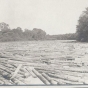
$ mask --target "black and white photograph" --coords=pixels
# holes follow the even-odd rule
[[[0,0],[0,85],[4,87],[5,86],[34,86],[34,88],[38,88],[38,86],[42,86],[42,87],[46,86],[48,88],[48,86],[52,88],[52,86],[61,87],[69,86],[68,88],[70,88],[70,86],[73,86],[72,88],[78,88],[74,86],[83,86],[88,85],[88,0]]]

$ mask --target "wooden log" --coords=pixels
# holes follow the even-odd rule
[[[32,70],[34,73],[44,84],[49,85],[50,85],[50,82],[43,77],[39,72],[34,69]]]
[[[35,69],[42,69],[49,70],[60,71],[60,70],[65,71],[75,72],[84,73],[88,73],[87,68],[86,69],[82,68],[79,69],[78,67],[78,69],[72,68],[69,67],[65,69],[66,68],[60,67],[58,69],[58,66],[54,66],[51,68],[52,67],[41,68],[37,67],[39,68],[36,67]],[[67,64],[66,66],[68,66]]]
[[[59,74],[55,72],[55,74],[59,75],[63,74],[62,78],[64,79],[63,76],[68,80],[73,81],[76,80],[74,81],[78,81],[82,82],[81,77],[83,76],[80,74],[84,74],[83,73],[79,73],[79,76],[77,76],[78,73],[77,72],[66,70],[68,71],[64,70],[61,70],[61,73]],[[53,73],[49,71],[45,71],[45,69],[40,72],[52,73],[51,74]],[[70,72],[70,74],[64,74],[66,73],[64,72],[62,74],[62,71],[65,71],[68,73]],[[76,75],[75,76],[71,74],[76,73]],[[40,71],[40,70],[39,69],[39,71]],[[54,75],[54,77],[55,77],[55,76]],[[75,80],[73,80],[73,79],[74,79]]]
[[[14,77],[17,78],[17,77],[20,78],[24,79],[24,75],[20,74],[18,74]]]
[[[33,73],[31,68],[26,68],[30,75],[31,73],[32,77],[37,78],[37,76]]]
[[[44,73],[41,74],[52,84],[56,85],[58,83],[56,81],[52,80],[49,76]]]
[[[10,79],[14,78],[15,77],[22,66],[22,64],[20,64],[15,71]]]
[[[17,66],[13,65],[15,64],[7,63],[1,63],[1,64],[10,68],[17,68]]]
[[[15,69],[11,67],[9,67],[6,65],[0,64],[0,67],[7,69],[11,72],[12,70],[12,73]]]
[[[23,75],[23,77],[25,73],[22,71],[20,71],[16,74]]]
[[[84,84],[81,82],[74,82],[66,80],[60,79],[54,79],[56,80],[58,85],[62,84],[66,84],[70,85],[68,84],[72,85],[75,84],[73,85],[80,84]]]
[[[73,72],[65,71],[66,72],[62,71],[62,73],[63,75],[67,75],[77,77],[82,77],[84,73]],[[59,74],[57,73],[56,73],[57,75]]]
[[[56,74],[54,73],[59,73],[61,71],[56,72],[58,71],[47,70],[43,69],[45,70],[41,69],[43,70],[39,69],[37,70],[41,73],[51,73]]]
[[[77,77],[82,77],[83,75],[83,74],[87,75],[87,73],[82,73],[69,71],[64,70],[60,70],[60,71],[57,72],[59,73],[55,72],[56,75],[60,75],[60,73],[64,75],[67,75]],[[38,70],[40,73],[40,71],[43,72],[43,70]],[[45,71],[46,72],[50,73],[51,72]]]
[[[57,75],[53,74],[55,75],[48,73],[49,76],[61,79],[70,81],[74,82],[78,82],[83,83],[83,79],[82,79],[78,77],[73,77],[75,76],[72,77],[68,75]]]
[[[11,71],[10,70],[6,68],[0,67],[0,69],[10,74],[11,73],[13,72]]]
[[[25,73],[24,76],[24,78],[27,78],[31,76],[29,73]]]
[[[10,85],[13,84],[8,80],[3,77],[4,76],[0,76],[0,81],[3,85],[7,85],[5,84]]]
[[[26,66],[39,67],[44,67],[45,65],[46,64],[41,64],[35,63],[37,64],[33,63],[26,62],[14,61],[8,61],[8,64],[24,64],[22,65]]]
[[[51,68],[52,69],[49,69],[45,68],[47,69],[43,68],[37,68],[37,70],[41,73],[51,73],[56,74],[57,73],[61,73],[61,71],[59,70],[55,70]],[[35,69],[36,69],[36,68],[35,67]]]
[[[18,74],[15,78],[16,80],[21,82],[22,84],[26,84],[24,78],[20,77],[19,76]]]
[[[40,60],[34,59],[29,59],[25,58],[21,59],[23,58],[20,59],[18,56],[17,58],[10,58],[7,60],[11,61],[15,61],[28,62],[32,62],[30,63],[34,62],[32,63],[36,62],[40,62]]]
[[[14,78],[10,80],[14,83],[12,84],[18,85],[20,83],[15,79]]]

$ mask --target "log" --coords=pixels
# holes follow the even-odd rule
[[[84,73],[88,73],[87,69],[83,70],[85,69],[80,70],[82,69],[69,68],[71,67],[67,68],[69,69],[59,68],[54,66],[54,68],[49,67],[43,68],[37,68],[37,67],[34,69],[43,70],[41,69],[47,70],[58,71],[62,70],[60,71],[68,71],[73,72]]]
[[[58,85],[63,84],[68,84],[72,85],[75,84],[73,85],[80,84],[84,84],[80,82],[72,82],[67,80],[59,79],[54,79],[56,80]]]
[[[37,76],[33,73],[31,68],[26,68],[30,75],[31,73],[32,77],[36,78]]]
[[[20,77],[17,75],[15,78],[16,80],[21,82],[22,84],[26,84],[24,78]]]
[[[17,68],[17,66],[13,65],[15,64],[7,63],[2,63],[1,61],[1,64],[6,66],[10,68]]]
[[[11,73],[13,72],[11,71],[6,68],[0,67],[0,69],[10,74]]]
[[[4,85],[9,84],[7,85],[11,84],[9,85],[13,84],[8,80],[3,77],[4,76],[0,76],[0,83],[2,83]]]
[[[18,85],[20,83],[15,79],[14,78],[10,80],[14,83],[12,84]]]
[[[36,69],[41,73],[50,73],[55,74],[58,73],[56,74],[63,72],[60,70],[55,70],[51,68],[47,69],[48,68],[44,69],[46,68],[34,68]]]
[[[10,79],[14,78],[15,77],[22,66],[22,64],[20,64],[15,71]]]
[[[56,85],[58,83],[56,81],[52,80],[49,76],[44,73],[41,74],[52,84]]]
[[[34,73],[44,84],[49,85],[50,85],[50,82],[43,77],[39,72],[34,69],[32,70]]]
[[[1,66],[0,67],[7,69],[11,72],[12,70],[12,73],[15,69],[6,65],[0,64]]]
[[[77,78],[73,76],[74,77],[72,77],[68,75],[57,75],[53,74],[55,75],[48,73],[49,76],[61,79],[70,81],[74,82],[78,82],[83,83],[83,79],[82,79],[78,77]]]
[[[53,71],[49,69],[49,70],[42,69],[38,69],[39,72],[42,73],[54,73],[52,74],[57,73],[61,72],[60,71],[56,72],[58,71]]]

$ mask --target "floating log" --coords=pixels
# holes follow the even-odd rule
[[[48,85],[52,84],[42,76],[39,72],[34,69],[32,70],[34,73],[44,84]]]
[[[9,67],[9,66],[5,64],[4,66],[4,64],[0,64],[2,68],[3,65],[3,68],[7,68],[11,73],[12,70],[12,72],[16,69],[13,67]]]
[[[83,79],[82,79],[78,77],[71,76],[67,75],[57,75],[48,73],[49,76],[61,79],[66,80],[73,82],[78,82],[83,83]]]
[[[2,70],[10,74],[11,73],[13,72],[5,68],[1,67],[0,67],[0,70]]]
[[[19,83],[17,80],[13,78],[13,79],[10,80],[16,85],[20,84]]]
[[[52,80],[49,76],[44,73],[41,74],[52,84],[56,85],[58,83],[56,81]]]
[[[30,75],[31,73],[32,77],[36,78],[37,76],[33,73],[31,68],[26,68]]]
[[[22,65],[23,64],[20,64],[15,71],[10,79],[14,78],[17,74]]]
[[[68,84],[72,85],[75,84],[73,85],[80,84],[84,84],[80,82],[72,82],[67,80],[59,79],[54,79],[56,80],[58,85],[63,84]]]
[[[54,68],[46,67],[48,68],[36,68],[38,67],[34,68],[40,70],[44,70],[48,71],[49,70],[57,72],[55,71],[59,72],[57,71],[66,71],[73,72],[84,73],[88,73],[87,69],[83,70],[85,69],[80,70],[82,69],[77,69],[73,68],[75,69],[70,68],[66,69],[62,68],[57,68],[56,70],[54,66]]]
[[[3,77],[4,76],[0,76],[0,83],[2,83],[4,85],[9,84],[7,85],[11,84],[9,85],[13,84],[8,80]]]
[[[47,67],[48,68],[41,68],[43,67],[39,68],[40,67],[34,69],[45,71],[49,72],[47,71],[51,72],[49,71],[53,72],[54,70],[56,72],[60,70],[58,70],[56,71],[55,69],[51,68],[51,69]]]

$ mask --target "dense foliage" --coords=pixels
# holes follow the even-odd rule
[[[77,36],[77,40],[83,42],[88,42],[88,8],[86,8],[85,12],[84,10],[81,16],[79,18],[77,28],[77,33],[76,31]]]
[[[3,22],[1,23],[0,24],[0,40],[1,42],[12,41],[22,41],[37,40],[74,40],[75,38],[75,34],[70,34],[56,35],[47,35],[46,32],[41,29],[35,28],[33,30],[25,29],[24,31],[19,27],[12,29],[10,29],[9,25]]]
[[[9,25],[3,22],[4,23],[0,23],[0,30],[1,28],[0,35],[0,41],[18,41],[31,40],[44,40],[46,36],[46,32],[40,29],[35,28],[32,30],[25,29],[25,31],[24,31],[19,27],[12,29],[10,29]]]
[[[46,39],[53,40],[75,40],[76,38],[76,34],[74,33],[68,33],[70,34],[66,34],[54,35],[47,35]]]

